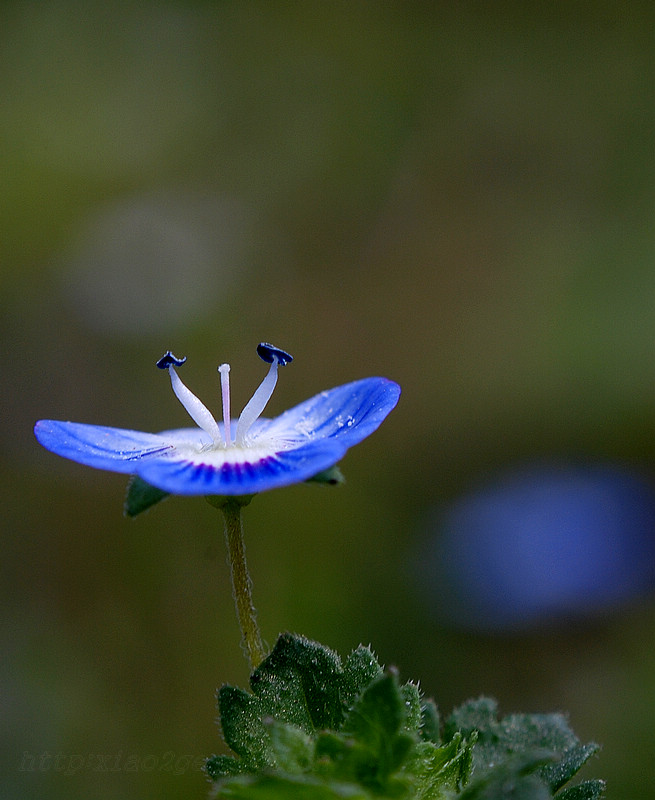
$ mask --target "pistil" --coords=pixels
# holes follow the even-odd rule
[[[230,401],[230,388],[229,379],[230,365],[224,362],[218,369],[220,374],[221,386],[224,431],[225,444],[227,448],[232,447],[231,426]]]

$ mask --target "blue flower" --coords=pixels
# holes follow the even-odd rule
[[[35,424],[35,436],[44,447],[59,455],[92,467],[136,475],[152,486],[168,493],[187,495],[247,495],[304,481],[335,465],[349,449],[375,431],[400,398],[400,387],[392,381],[377,377],[358,380],[321,393],[273,419],[263,419],[261,415],[276,385],[278,369],[293,360],[290,354],[263,342],[257,349],[259,356],[270,365],[270,370],[236,421],[230,416],[229,364],[219,366],[222,394],[223,420],[219,423],[204,405],[181,381],[175,369],[185,362],[167,352],[156,365],[168,371],[174,392],[197,426],[161,432],[156,434],[116,428],[43,419]]]
[[[420,556],[420,573],[427,595],[442,618],[466,627],[490,631],[518,631],[559,622],[564,625],[612,610],[652,591],[655,586],[655,492],[644,474],[618,465],[580,462],[524,465],[457,499],[447,510],[441,510],[427,548]]]

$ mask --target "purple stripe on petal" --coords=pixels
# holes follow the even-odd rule
[[[333,441],[323,441],[280,452],[254,462],[223,463],[219,465],[181,460],[170,457],[140,461],[137,468],[138,475],[152,485],[170,493],[184,495],[236,495],[253,494],[303,481],[335,464],[343,455],[346,449],[341,443]]]

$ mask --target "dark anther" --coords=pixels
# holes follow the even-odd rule
[[[268,343],[260,343],[257,347],[257,352],[261,359],[267,363],[273,363],[275,359],[281,367],[293,361],[293,357],[287,352]]]
[[[172,354],[171,351],[168,351],[157,361],[156,366],[161,369],[166,369],[171,366],[175,366],[179,367],[186,361],[186,357],[179,358]]]

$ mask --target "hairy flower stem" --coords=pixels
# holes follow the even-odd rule
[[[246,563],[241,508],[250,502],[251,496],[207,496],[207,502],[223,511],[225,526],[225,537],[227,545],[235,604],[237,616],[242,635],[242,643],[253,671],[262,662],[266,655],[256,618],[256,613],[252,600],[251,588],[252,584]]]

